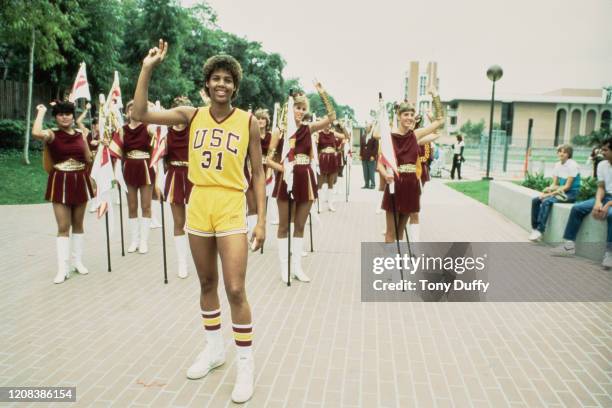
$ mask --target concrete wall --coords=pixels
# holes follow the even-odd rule
[[[523,228],[527,232],[531,232],[531,202],[534,197],[538,196],[539,192],[509,182],[497,181],[491,181],[489,195],[489,205],[503,215]],[[576,240],[576,254],[590,259],[601,263],[605,248],[607,228],[607,222],[596,220],[588,215],[583,221]],[[563,242],[563,235],[571,210],[572,204],[554,204],[543,239],[544,242],[554,244]]]
[[[546,147],[554,145],[556,118],[555,104],[514,102],[513,129],[513,140],[520,145],[525,145],[528,133],[528,123],[530,118],[534,119],[532,134],[532,147]]]

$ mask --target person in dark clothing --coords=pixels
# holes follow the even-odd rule
[[[451,179],[455,179],[455,171],[457,171],[458,179],[460,180],[462,179],[461,174],[461,166],[463,161],[465,161],[464,156],[463,158],[464,146],[465,146],[462,135],[458,134],[456,136],[458,142],[452,145],[453,149],[453,162],[451,172]]]

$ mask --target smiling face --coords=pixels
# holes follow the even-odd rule
[[[569,153],[564,149],[560,149],[557,153],[559,159],[561,163],[565,163],[569,158]]]
[[[68,113],[62,112],[63,113],[58,113],[55,117],[56,122],[59,128],[61,128],[65,129],[71,127],[73,123],[74,117],[72,113]]]
[[[415,126],[416,123],[415,118],[415,112],[412,110],[408,110],[401,113],[400,112],[399,119],[400,126],[404,129],[409,130],[413,130]]]
[[[265,129],[266,129],[268,125],[267,123],[267,119],[262,117],[257,119],[260,130]]]
[[[216,69],[211,75],[209,79],[206,83],[206,87],[212,101],[219,104],[226,104],[231,102],[234,93],[236,89],[236,85],[230,72],[223,69]]]
[[[293,108],[294,110],[294,115],[296,123],[301,123],[304,117],[308,110],[306,105],[301,103],[296,103]]]

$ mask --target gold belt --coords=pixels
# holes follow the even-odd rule
[[[59,163],[56,163],[53,167],[57,170],[63,171],[66,172],[72,172],[85,170],[86,166],[85,164],[74,159],[71,158],[67,160]]]
[[[336,153],[336,149],[332,147],[327,147],[323,149],[319,152],[324,153]]]
[[[416,165],[414,164],[404,164],[398,166],[398,173],[416,173]]]
[[[295,158],[295,164],[300,165],[306,165],[310,164],[310,158],[308,155],[304,154],[297,154]]]
[[[188,167],[188,161],[170,161],[169,163],[171,166],[178,167]]]
[[[147,152],[139,150],[132,150],[127,152],[127,158],[132,159],[149,159],[151,155]]]

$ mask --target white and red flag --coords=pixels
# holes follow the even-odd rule
[[[86,71],[86,66],[85,62],[81,62],[80,66],[71,91],[69,95],[68,100],[73,103],[78,99],[83,98],[90,102],[91,96],[88,83]]]
[[[107,103],[110,105],[114,105],[119,108],[119,109],[123,107],[122,99],[122,95],[121,91],[118,71],[114,71],[114,78],[113,83],[109,92],[107,99]]]
[[[378,121],[378,132],[380,136],[380,157],[379,159],[386,168],[389,175],[398,175],[397,162],[392,140],[391,131],[389,124],[388,114],[384,102],[381,95],[379,102]],[[394,189],[393,182],[390,186],[390,191],[393,195]]]

